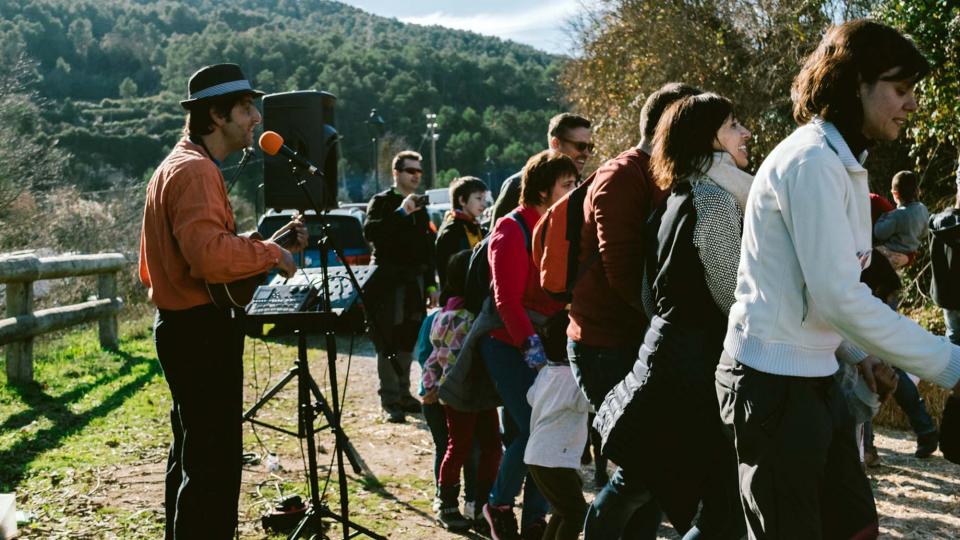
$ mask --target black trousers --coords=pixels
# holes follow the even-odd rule
[[[741,501],[743,505],[751,539],[848,539],[867,540],[878,536],[878,518],[870,485],[861,467],[853,432],[853,423],[837,379],[831,376],[811,378],[783,376],[761,372],[739,363],[723,352],[716,373],[716,384],[722,419],[735,433]]]
[[[580,536],[588,506],[582,494],[582,482],[578,470],[570,468],[560,468],[544,467],[536,465],[527,465],[528,471],[533,478],[540,491],[550,504],[552,511],[550,519],[542,540],[577,540]]]
[[[241,425],[243,394],[242,366],[243,336],[240,322],[224,311],[209,304],[181,311],[159,310],[156,317],[154,331],[157,354],[173,399],[170,417],[173,436],[166,472],[165,488],[166,540],[228,539],[233,537],[237,526],[241,471],[242,438]]]

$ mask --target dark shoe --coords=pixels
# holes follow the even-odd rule
[[[936,430],[932,432],[918,436],[917,443],[917,447],[915,453],[915,457],[923,459],[931,456],[937,449],[939,441],[939,434]]]
[[[497,506],[492,506],[486,503],[483,508],[483,516],[490,530],[490,537],[494,540],[521,540],[518,530],[517,522],[512,507],[507,505]]]
[[[409,396],[400,400],[399,407],[404,413],[411,414],[422,414],[422,406],[421,402],[411,396]]]
[[[445,508],[441,507],[438,511],[436,515],[438,521],[444,528],[453,532],[465,532],[469,530],[471,526],[471,522],[466,519],[460,512],[458,508],[454,507]]]
[[[436,514],[437,519],[445,529],[455,532],[466,532],[471,527],[471,522],[460,513],[459,508],[458,501],[460,486],[458,485],[442,486],[439,487],[439,496],[441,503],[440,507]]]
[[[866,467],[873,468],[878,467],[882,465],[882,461],[877,452],[876,447],[868,447],[864,449],[864,463]]]
[[[400,424],[406,423],[405,413],[403,411],[398,405],[382,405],[384,421],[391,423]]]
[[[481,509],[477,516],[473,521],[473,530],[479,535],[487,538],[491,538],[491,533],[489,525],[484,517]]]
[[[521,534],[522,540],[542,540],[547,527],[547,522],[542,518],[540,518],[527,525],[523,530]]]

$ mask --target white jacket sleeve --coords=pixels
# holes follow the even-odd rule
[[[953,387],[960,378],[960,348],[952,345],[944,338],[932,335],[910,319],[899,315],[872,295],[868,287],[859,280],[861,267],[854,239],[853,226],[847,217],[846,203],[852,192],[846,184],[852,181],[848,176],[823,160],[812,158],[798,163],[794,174],[785,174],[778,195],[785,222],[792,239],[806,287],[805,299],[816,306],[816,311],[844,338],[868,352],[920,377],[948,388]]]

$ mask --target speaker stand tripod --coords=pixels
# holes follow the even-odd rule
[[[375,540],[387,540],[385,537],[349,520],[349,501],[344,460],[345,454],[355,474],[362,474],[359,457],[341,426],[341,414],[337,383],[336,359],[337,355],[335,328],[337,314],[332,310],[329,280],[328,256],[331,250],[343,261],[354,294],[362,298],[362,286],[346,261],[343,253],[332,240],[330,229],[324,225],[319,243],[322,293],[319,311],[257,316],[264,322],[282,321],[296,329],[298,340],[298,354],[296,365],[252,407],[243,416],[243,420],[307,439],[308,473],[311,506],[288,540],[303,538],[321,538],[323,519],[332,519],[342,525],[344,540],[363,534]],[[340,514],[333,512],[320,498],[315,436],[317,430],[314,426],[318,410],[322,413],[335,437],[335,457],[338,479]],[[294,433],[257,421],[253,417],[260,408],[294,378],[298,380],[298,431]],[[325,337],[330,385],[331,401],[327,401],[309,371],[307,348],[307,333],[323,333]],[[301,178],[299,185],[319,216],[321,213],[306,186],[306,180]]]

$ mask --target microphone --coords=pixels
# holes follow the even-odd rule
[[[307,170],[311,175],[320,176],[324,176],[318,167],[284,143],[283,137],[274,131],[266,131],[259,137],[259,147],[268,155],[273,156],[280,154],[290,160],[297,167]]]

